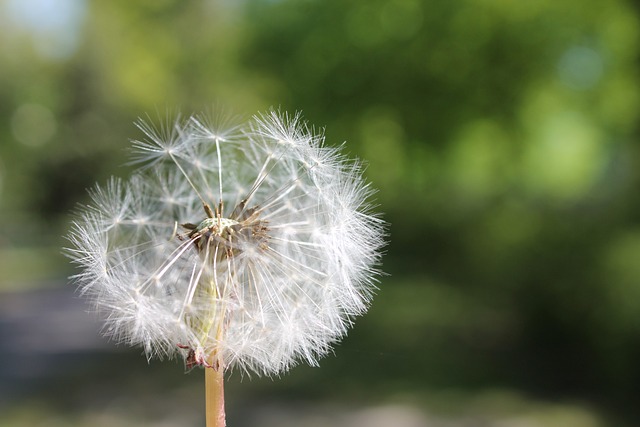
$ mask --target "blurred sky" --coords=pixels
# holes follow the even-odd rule
[[[67,59],[76,53],[79,45],[86,14],[86,2],[82,0],[30,0],[26,1],[14,0],[7,0],[3,5],[3,25],[5,32],[10,32],[24,33],[31,37],[38,53],[47,59],[58,60]]]

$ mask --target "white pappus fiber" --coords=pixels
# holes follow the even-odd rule
[[[138,124],[146,138],[133,142],[133,162],[141,165],[128,180],[112,178],[105,186],[93,188],[89,205],[81,208],[68,237],[71,243],[66,252],[81,269],[74,278],[81,292],[93,300],[106,319],[104,333],[119,342],[142,346],[148,358],[184,356],[188,367],[199,365],[238,369],[263,375],[279,374],[302,360],[314,365],[349,328],[355,316],[365,313],[374,292],[384,234],[384,222],[372,212],[370,201],[373,191],[362,178],[361,164],[342,155],[337,148],[324,146],[324,135],[314,133],[296,116],[270,111],[238,126],[225,126],[197,115],[155,128],[140,120]]]

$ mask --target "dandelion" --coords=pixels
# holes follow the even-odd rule
[[[344,157],[337,148],[324,146],[324,136],[313,132],[299,117],[272,111],[255,117],[244,126],[230,126],[197,115],[155,128],[143,121],[136,123],[146,137],[133,143],[133,162],[140,166],[128,180],[114,178],[91,191],[91,203],[81,209],[68,237],[71,243],[68,253],[81,270],[74,277],[82,294],[89,296],[106,318],[104,333],[116,341],[142,347],[148,358],[183,357],[187,368],[206,367],[209,412],[216,414],[210,425],[224,425],[222,384],[224,372],[230,369],[261,375],[280,374],[302,360],[314,366],[347,331],[355,317],[365,312],[372,298],[383,239],[384,222],[373,213],[369,200],[374,190],[362,179],[362,164]]]

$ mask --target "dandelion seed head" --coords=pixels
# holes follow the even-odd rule
[[[311,131],[298,114],[288,115],[273,110],[256,116],[243,126],[232,124],[228,118],[197,116],[165,122],[156,128],[142,120],[137,123],[145,138],[133,141],[132,162],[140,166],[128,180],[113,179],[90,192],[91,202],[79,212],[68,237],[71,245],[67,252],[80,269],[74,277],[82,294],[90,297],[106,319],[104,334],[119,342],[142,347],[148,358],[185,357],[204,365],[218,365],[260,375],[280,374],[300,361],[315,365],[347,331],[355,317],[365,312],[374,293],[383,242],[384,222],[372,212],[370,201],[373,192],[362,177],[362,165],[343,156],[338,148],[324,146],[324,134]]]

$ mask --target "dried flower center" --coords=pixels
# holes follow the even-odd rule
[[[228,233],[232,226],[239,224],[239,222],[235,220],[226,218],[206,218],[196,226],[195,232],[202,234],[208,231],[214,234],[221,235]]]
[[[224,251],[213,251],[221,258],[232,256],[241,250],[240,240],[245,248],[247,244],[264,249],[266,248],[265,244],[268,239],[268,233],[267,222],[258,218],[258,209],[254,208],[244,210],[244,202],[237,206],[231,216],[235,216],[239,219],[224,218],[219,214],[221,207],[215,213],[205,204],[205,211],[209,216],[196,225],[189,223],[181,225],[190,231],[187,236],[192,241],[199,252],[203,252],[212,247],[222,247]]]

